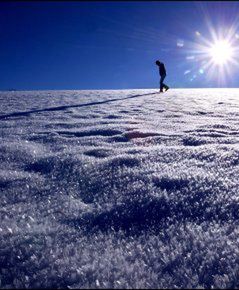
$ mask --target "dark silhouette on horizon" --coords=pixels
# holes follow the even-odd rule
[[[164,64],[165,63],[163,63],[158,60],[155,62],[158,67],[159,67],[160,81],[160,92],[163,92],[163,88],[165,88],[165,92],[166,91],[170,88],[165,84],[163,82],[166,76],[166,70]]]

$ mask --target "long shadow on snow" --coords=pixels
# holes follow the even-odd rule
[[[69,108],[73,108],[84,107],[102,104],[118,101],[134,98],[142,96],[153,95],[158,93],[149,93],[147,94],[143,94],[141,95],[139,94],[128,97],[117,99],[118,98],[102,101],[98,102],[94,102],[83,104],[73,105],[65,106],[61,106],[48,108],[33,110],[30,111],[16,112],[10,114],[2,115],[1,114],[0,119],[4,120],[5,118],[22,116],[26,116],[32,113],[46,112],[49,111],[58,111],[65,110]]]

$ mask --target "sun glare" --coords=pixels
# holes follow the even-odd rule
[[[212,44],[212,45],[209,49],[209,54],[214,64],[219,65],[223,65],[225,64],[232,59],[233,55],[233,51],[232,47],[228,41],[226,40],[220,40]]]
[[[198,31],[195,31],[195,41],[185,43],[185,47],[186,59],[187,63],[192,65],[187,67],[184,73],[191,83],[197,79],[202,79],[203,75],[209,83],[210,80],[216,80],[219,86],[226,86],[232,79],[235,69],[239,67],[239,37],[237,32],[238,26],[233,26],[225,28],[227,27],[217,29],[212,26],[209,26],[209,32],[208,37],[205,37],[204,34]]]

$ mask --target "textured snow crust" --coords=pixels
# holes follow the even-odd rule
[[[144,90],[99,91],[58,91],[0,92],[0,288],[32,288],[36,287],[79,288],[239,288],[239,96],[239,89],[175,89],[163,94],[148,89]]]

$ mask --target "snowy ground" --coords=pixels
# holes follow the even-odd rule
[[[85,91],[0,92],[0,198],[0,287],[110,288],[166,288],[196,287],[239,288],[239,89],[178,89],[159,95],[156,90]]]

